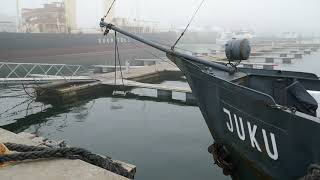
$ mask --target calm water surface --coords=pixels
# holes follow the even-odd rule
[[[61,139],[66,139],[68,143],[74,146],[82,147],[97,153],[111,156],[112,158],[122,160],[134,164],[139,168],[135,179],[229,179],[222,175],[221,170],[213,165],[213,159],[207,151],[207,147],[213,143],[212,138],[198,107],[181,105],[163,102],[157,102],[141,100],[109,97],[103,97],[93,100],[84,100],[70,106],[51,107],[51,105],[41,106],[41,103],[32,102],[29,106],[28,114],[26,117],[26,111],[15,113],[15,111],[26,109],[28,102],[1,116],[1,126],[15,132],[19,132],[24,131],[37,134],[41,136],[58,140]],[[7,99],[1,99],[1,110],[4,110],[29,98],[28,96],[23,98],[10,98],[9,104],[5,102]],[[19,87],[11,87],[11,89],[1,89],[1,96],[25,93]],[[144,89],[135,89],[134,92],[141,94],[153,94],[154,92]],[[175,99],[184,99],[178,93]],[[182,86],[186,86],[186,84],[181,82],[175,82]],[[175,81],[168,81],[163,84],[171,84]],[[44,112],[40,112],[41,108],[46,109]]]

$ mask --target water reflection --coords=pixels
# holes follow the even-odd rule
[[[91,110],[95,104],[95,99],[106,98],[110,98],[111,102],[109,106],[110,110],[123,110],[124,108],[123,103],[122,105],[121,100],[126,99],[136,100],[142,102],[147,101],[160,102],[164,102],[170,104],[182,106],[192,106],[196,104],[187,104],[184,100],[174,99],[160,99],[154,96],[150,96],[150,90],[146,89],[135,89],[131,92],[127,92],[126,96],[116,95],[111,95],[113,94],[108,92],[104,93],[104,92],[95,93],[94,97],[88,96],[84,96],[78,97],[70,101],[65,102],[55,98],[54,102],[48,101],[43,101],[31,98],[23,99],[23,101],[19,103],[13,100],[17,104],[8,110],[17,109],[10,113],[5,116],[1,116],[1,121],[4,125],[0,127],[16,133],[24,131],[31,126],[37,125],[40,126],[33,131],[36,132],[40,128],[42,124],[47,125],[48,118],[55,117],[59,117],[62,113],[64,117],[61,120],[62,124],[58,126],[57,130],[60,131],[67,126],[68,113],[72,113],[75,120],[79,123],[84,122],[88,117],[91,112]],[[9,94],[6,92],[15,92],[22,93],[22,90],[20,86],[16,86],[13,91],[10,89],[6,89],[6,91],[2,92],[2,95]],[[172,84],[174,81],[163,82],[167,84]],[[5,123],[3,119],[11,119]],[[142,108],[145,109],[146,107],[144,102]],[[25,105],[27,107],[18,107],[21,105]],[[139,94],[134,93],[139,91]],[[145,96],[142,94],[146,94]]]

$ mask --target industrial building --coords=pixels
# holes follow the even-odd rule
[[[77,0],[64,0],[62,1],[43,4],[43,7],[37,8],[22,8],[20,11],[19,5],[19,1],[17,1],[18,23],[18,27],[17,28],[19,32],[40,33],[77,33],[85,31],[87,29],[80,29],[77,25]],[[107,17],[106,21],[111,22],[116,25],[124,28],[124,29],[139,33],[153,33],[158,32],[159,26],[158,28],[159,23],[157,22],[117,17],[115,15],[116,8],[114,6],[109,13]],[[103,0],[102,7],[102,12],[107,12],[112,4],[113,0]],[[97,28],[90,32],[98,32],[98,26]]]
[[[50,33],[69,33],[73,30],[77,28],[76,25],[76,0],[66,0],[62,2],[56,2],[44,4],[42,8],[23,8],[21,11],[21,24],[20,31],[27,32],[32,32],[43,33],[41,32]]]

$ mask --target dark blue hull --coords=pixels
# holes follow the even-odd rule
[[[242,70],[243,72],[232,75],[218,70],[211,70],[206,67],[184,60],[169,55],[168,57],[174,61],[185,74],[193,92],[197,99],[201,111],[206,121],[206,123],[216,143],[224,146],[228,152],[228,158],[231,168],[231,176],[235,179],[297,179],[305,175],[309,166],[320,162],[320,142],[318,138],[320,135],[320,122],[319,118],[300,112],[296,109],[286,107],[281,105],[281,98],[278,98],[279,94],[283,89],[279,88],[278,92],[276,82],[281,79],[288,84],[293,83],[290,81],[299,80],[307,90],[320,90],[320,83],[317,77],[311,74],[289,72],[269,71]]]

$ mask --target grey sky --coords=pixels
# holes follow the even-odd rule
[[[299,31],[297,32],[311,32],[320,33],[320,25],[319,21],[320,17],[320,0],[206,0],[194,21],[192,26],[232,28],[251,28],[257,31],[264,32]],[[147,20],[159,21],[163,25],[168,26],[173,25],[177,27],[185,26],[192,15],[197,6],[201,0],[117,0],[116,9],[116,16],[136,18]],[[101,4],[102,0],[78,0],[78,23],[80,27],[92,27],[96,26],[98,19],[102,15]],[[0,13],[15,15],[15,0],[0,0],[1,4]],[[46,0],[21,0],[23,7],[33,7],[38,6],[42,3],[47,2]]]

